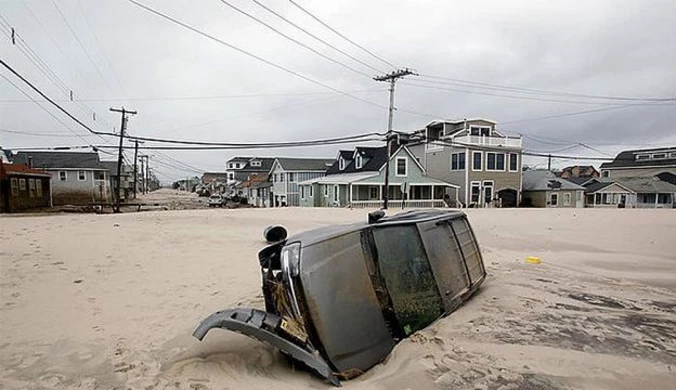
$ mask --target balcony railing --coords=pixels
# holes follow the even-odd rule
[[[404,202],[404,208],[444,208],[448,207],[444,201],[440,200],[408,200],[404,201],[400,200],[389,200],[388,207],[393,209],[402,208],[402,202]],[[360,209],[369,208],[378,208],[382,207],[383,203],[381,200],[371,200],[367,201],[351,201],[351,207]]]
[[[483,146],[501,147],[514,148],[522,148],[522,139],[519,137],[498,137],[478,136],[474,136],[471,135],[467,136],[463,136],[454,138],[452,142],[456,142],[460,144],[467,144]]]

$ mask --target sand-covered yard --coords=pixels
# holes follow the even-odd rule
[[[270,389],[331,388],[325,382],[304,371],[295,369],[274,349],[235,333],[213,330],[202,344],[189,336],[199,321],[216,310],[240,305],[263,307],[256,254],[263,246],[261,231],[273,222],[285,225],[291,233],[329,224],[366,220],[365,210],[287,208],[283,209],[217,209],[131,213],[119,215],[61,215],[0,218],[0,389]],[[406,389],[676,389],[676,212],[667,210],[582,210],[505,209],[467,211],[482,248],[489,276],[477,295],[454,313],[399,344],[388,359],[359,378],[342,383],[345,388]],[[525,264],[525,256],[542,257],[543,264]]]

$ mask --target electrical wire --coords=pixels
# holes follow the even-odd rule
[[[319,143],[307,143],[301,142],[293,144],[250,144],[234,146],[188,146],[184,145],[180,146],[151,146],[149,145],[139,146],[139,150],[247,150],[268,149],[283,148],[306,147],[314,147],[327,145],[352,144],[359,142],[382,142],[383,138],[377,137],[379,138],[367,138],[348,140],[341,140]],[[115,146],[107,145],[100,145],[96,148],[115,148]]]
[[[17,131],[0,128],[0,132],[8,133],[12,134],[16,134],[32,136],[43,137],[74,137],[74,135],[72,134],[60,133],[43,133],[27,132]]]
[[[355,46],[373,57],[386,64],[392,68],[397,68],[397,66],[370,51],[347,37],[326,23],[306,9],[301,6],[294,1],[293,0],[289,0],[290,3],[303,12],[328,29],[334,33]]]
[[[204,37],[219,43],[229,48],[280,70],[284,72],[332,91],[344,95],[361,102],[384,109],[389,108],[377,103],[363,99],[344,91],[338,89],[304,75],[273,62],[213,36],[185,23],[134,0],[127,0],[131,3],[147,11],[196,33]]]
[[[320,42],[334,50],[359,63],[369,68],[370,69],[380,73],[386,73],[381,70],[366,63],[346,52],[340,49],[328,42],[318,37],[310,32],[306,29],[297,25],[297,24],[284,17],[284,16],[268,7],[257,0],[251,0],[256,4],[262,8],[276,16],[280,19],[306,34],[316,40]]]

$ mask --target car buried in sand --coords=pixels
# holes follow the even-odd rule
[[[292,358],[301,362],[334,385],[339,386],[340,380],[356,377],[385,359],[399,341],[450,313],[472,296],[486,277],[482,256],[476,239],[465,214],[459,211],[429,210],[416,210],[385,217],[383,210],[369,214],[368,222],[326,227],[301,233],[287,238],[286,230],[278,225],[265,230],[266,238],[273,243],[259,252],[265,309],[238,308],[219,311],[206,318],[192,335],[202,341],[210,329],[221,328],[237,332],[270,344]]]

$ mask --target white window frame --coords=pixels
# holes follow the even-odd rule
[[[477,136],[481,137],[482,136],[486,136],[490,137],[492,131],[490,126],[470,125],[469,130],[469,135],[472,136]],[[482,130],[483,129],[488,129],[488,135],[483,135],[481,134]],[[472,129],[478,129],[479,134],[474,135],[473,133],[472,135]]]
[[[261,167],[261,161],[257,160],[253,161],[251,161],[251,166],[257,167]]]
[[[16,178],[11,178],[11,192],[12,196],[18,196],[19,194],[19,186],[18,179]]]
[[[570,206],[572,201],[572,197],[570,193],[564,193],[563,199],[563,205],[566,206]]]
[[[334,189],[333,200],[335,202],[339,202],[339,187],[338,185],[334,185]]]
[[[558,206],[558,202],[559,194],[554,192],[549,194],[549,202],[548,202],[550,206]],[[556,199],[556,203],[553,202],[554,196]]]
[[[280,173],[279,178],[279,182],[283,183],[284,181],[285,183],[285,173]]]
[[[517,153],[509,153],[508,156],[509,156],[508,167],[509,172],[518,172],[519,170],[519,154]],[[514,170],[511,169],[511,166],[512,156],[514,156],[516,160],[516,169]]]
[[[229,169],[233,169],[233,163],[229,163]]]
[[[464,171],[466,168],[467,162],[465,158],[464,165],[466,166],[460,167],[460,156],[466,157],[466,153],[464,152],[459,152],[457,153],[452,153],[451,156],[450,170],[453,171]],[[457,165],[458,167],[454,169],[453,166],[453,157],[457,155]]]
[[[22,191],[26,191],[27,186],[26,179],[22,178],[19,178],[19,190]]]
[[[406,157],[397,157],[395,161],[395,176],[398,177],[407,177],[408,171],[408,158]],[[404,174],[400,174],[399,171],[399,161],[401,161],[402,159],[405,163],[404,164]]]
[[[380,191],[379,186],[369,186],[369,200],[375,199],[379,199],[380,197]],[[375,190],[375,195],[374,197],[372,191]]]
[[[648,154],[637,154],[635,160],[638,161],[648,160],[650,159],[650,155]]]
[[[42,179],[38,179],[40,178],[36,179],[36,192],[38,197],[42,197],[43,196],[42,183]]]
[[[662,153],[655,153],[651,155],[651,158],[654,159],[667,159],[667,155],[669,155],[665,152],[660,152]],[[659,156],[661,157],[658,157]]]
[[[67,171],[59,171],[59,181],[67,181]]]
[[[339,170],[341,170],[341,171],[345,169],[345,159],[341,156],[339,159]]]
[[[240,169],[240,163],[235,163],[235,169]]]
[[[676,152],[671,152],[670,154],[670,158],[676,158]]]
[[[494,172],[504,172],[507,167],[505,165],[505,155],[504,153],[492,152],[486,152],[485,161],[486,159],[485,167],[485,171]],[[495,155],[495,169],[490,169],[489,164],[489,160],[488,156],[492,154]],[[502,169],[498,169],[498,158],[497,160],[498,155],[502,155],[503,157],[503,167]]]
[[[361,155],[357,155],[355,159],[356,170],[357,169],[361,169],[363,165],[363,159]]]
[[[35,182],[36,180],[35,178],[32,178],[28,179],[28,187],[29,197],[31,198],[36,197],[36,186]]]
[[[481,190],[481,182],[479,181],[471,181],[470,183],[469,200],[468,204],[469,203],[475,202],[472,198],[473,194],[472,193],[472,189],[477,186],[479,190],[478,195],[476,202],[476,203],[480,203],[482,191]]]
[[[288,181],[291,183],[296,181],[295,173],[293,172],[288,173],[289,176]]]
[[[484,157],[483,152],[479,151],[472,151],[472,161],[471,163],[472,171],[481,171],[483,170],[484,162]],[[477,153],[478,154],[481,156],[480,160],[480,167],[477,169],[475,169],[475,167],[474,163],[475,159],[474,157]]]
[[[81,181],[86,181],[87,179],[86,171],[84,171],[80,170],[79,172],[78,170],[78,181],[83,182]],[[82,176],[84,178],[81,178],[81,174]]]
[[[329,194],[328,185],[324,185],[324,197],[327,198],[328,198]]]
[[[312,184],[310,184],[309,197],[312,198],[313,198],[314,194],[314,185]]]
[[[298,187],[300,187],[300,198],[304,200],[305,198],[305,187],[306,186],[302,185]]]

